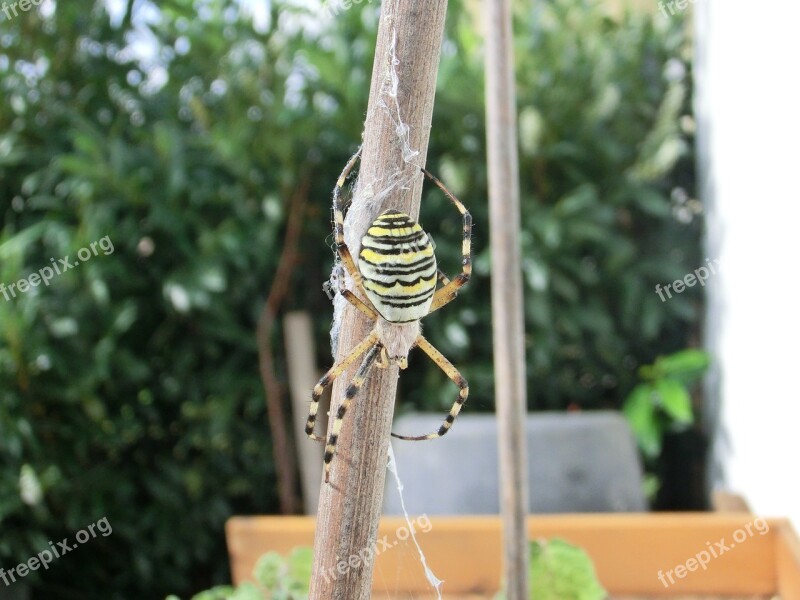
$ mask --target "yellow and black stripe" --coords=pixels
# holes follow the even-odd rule
[[[366,295],[380,315],[389,322],[402,323],[421,319],[429,312],[437,281],[437,265],[433,247],[428,236],[419,224],[406,214],[395,210],[387,210],[374,221],[361,242],[358,265]]]
[[[352,401],[364,384],[367,376],[371,368],[378,356],[383,346],[379,343],[375,343],[372,347],[366,354],[362,363],[346,391],[345,396],[337,411],[325,449],[324,458],[325,481],[329,483],[330,477],[331,463],[336,452],[336,447],[341,430],[344,417]]]
[[[315,426],[319,405],[319,400],[323,393],[325,388],[332,384],[350,365],[369,349],[376,345],[379,340],[377,333],[373,331],[363,340],[341,361],[333,366],[319,381],[313,390],[309,412],[305,429],[305,433],[312,439],[318,441],[324,441],[324,437],[314,433]]]
[[[445,356],[421,335],[416,338],[416,345],[433,360],[459,389],[458,395],[450,411],[438,431],[419,436],[409,436],[392,433],[391,435],[400,439],[414,441],[428,440],[442,437],[449,431],[460,412],[469,395],[469,386],[466,380]]]

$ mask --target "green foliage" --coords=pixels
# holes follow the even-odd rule
[[[609,596],[597,578],[592,560],[584,550],[558,538],[547,540],[537,540],[530,543],[529,596],[530,600],[603,600]],[[501,592],[494,600],[505,600],[505,594]]]
[[[663,304],[654,290],[656,284],[672,281],[700,265],[701,220],[696,215],[699,204],[691,199],[694,189],[690,79],[686,39],[679,22],[633,13],[611,19],[594,1],[558,0],[518,5],[516,24],[523,257],[529,402],[530,409],[616,408],[634,385],[637,366],[687,346],[701,314],[701,288],[692,288]],[[426,333],[471,382],[471,410],[492,408],[489,289],[490,274],[484,136],[484,107],[473,99],[482,97],[484,51],[474,38],[474,25],[464,17],[451,27],[452,59],[442,62],[429,165],[470,209],[474,217],[475,277],[454,303],[425,321]],[[458,222],[434,190],[423,201],[422,218],[437,242],[437,255],[449,271],[458,268]],[[452,395],[448,382],[431,369],[420,386],[408,370],[401,379],[401,396],[427,408],[445,410]]]
[[[311,548],[297,547],[285,559],[275,552],[266,553],[258,561],[252,573],[256,583],[246,582],[234,588],[230,586],[219,586],[195,595],[191,600],[303,600],[308,598],[313,562],[313,552]],[[178,596],[170,596],[165,600],[179,600]]]
[[[287,3],[271,3],[266,25],[255,26],[234,0],[167,0],[127,15],[108,16],[104,3],[58,3],[52,15],[33,8],[0,27],[0,283],[11,284],[107,236],[115,248],[0,305],[0,563],[14,565],[105,515],[115,530],[27,577],[42,597],[115,599],[191,592],[228,579],[222,524],[233,513],[276,512],[275,475],[253,331],[280,259],[288,212],[305,199],[299,254],[284,309],[303,309],[316,316],[320,366],[331,363],[326,341],[331,307],[320,286],[331,270],[330,193],[337,175],[361,138],[379,5],[362,2],[328,23]],[[699,219],[693,218],[693,181],[686,40],[678,20],[632,14],[612,18],[584,0],[557,0],[519,5],[516,18],[523,222],[523,246],[530,409],[615,406],[634,388],[636,367],[688,345],[698,323],[701,297],[697,286],[661,304],[652,288],[681,276],[699,264]],[[475,215],[475,277],[456,302],[425,321],[426,334],[471,380],[470,411],[493,409],[482,50],[473,16],[456,1],[451,2],[428,163]],[[437,241],[437,256],[448,273],[459,270],[460,219],[439,191],[427,186],[420,220]],[[452,383],[415,353],[400,382],[400,402],[429,410],[446,410],[453,399]],[[130,42],[144,38],[152,53],[136,56]]]
[[[522,218],[527,237],[525,275],[529,287],[526,302],[530,341],[529,362],[532,378],[528,384],[544,405],[559,408],[568,400],[586,406],[616,403],[631,383],[632,366],[658,351],[684,341],[688,324],[697,318],[695,298],[681,298],[679,304],[663,305],[652,290],[654,282],[670,280],[677,265],[697,254],[698,222],[688,227],[675,220],[669,194],[671,185],[666,179],[681,158],[689,158],[689,143],[679,124],[688,104],[686,67],[678,60],[683,42],[677,32],[661,31],[660,21],[631,16],[621,23],[614,23],[584,1],[585,10],[576,10],[574,2],[545,3],[530,22],[519,70],[531,74],[533,81],[520,89],[522,164],[522,183],[532,200]]]
[[[299,90],[293,99],[288,88],[302,35],[256,34],[246,18],[196,17],[189,3],[164,3],[155,41],[171,77],[161,89],[147,83],[147,70],[123,50],[127,30],[112,26],[103,9],[64,4],[48,19],[34,10],[3,26],[0,72],[0,282],[13,282],[108,235],[115,253],[94,258],[19,297],[0,301],[0,561],[5,565],[17,563],[106,515],[115,534],[89,543],[27,578],[49,597],[87,597],[101,589],[105,598],[151,597],[172,590],[191,590],[228,579],[223,524],[234,513],[276,512],[275,476],[254,339],[255,323],[279,258],[288,200],[306,186],[312,164],[333,173],[348,144],[358,136],[357,111],[347,135],[338,135],[329,121],[328,143],[317,143],[322,117],[310,108],[311,92]],[[319,247],[317,266],[308,270],[313,282],[323,280],[327,210],[323,203],[308,215],[308,234]],[[330,181],[323,179],[307,193],[327,198]],[[40,489],[38,494],[22,494],[23,480]]]
[[[584,550],[558,538],[548,540],[538,540],[530,543],[530,578],[531,586],[530,599],[535,600],[603,600],[607,595],[597,578],[592,560]],[[295,549],[285,559],[275,552],[266,553],[258,561],[253,573],[256,583],[245,582],[234,588],[230,586],[219,586],[195,595],[191,600],[301,600],[308,597],[313,561],[313,552],[311,548],[300,547]],[[506,596],[501,592],[496,596],[496,600],[503,600]],[[165,600],[179,600],[178,596],[170,596]]]
[[[654,364],[641,366],[639,372],[642,382],[633,389],[624,402],[623,412],[630,423],[646,461],[651,462],[660,456],[664,436],[667,432],[684,430],[694,423],[694,417],[689,386],[704,374],[711,362],[708,353],[699,350],[689,349],[667,356],[657,358]]]

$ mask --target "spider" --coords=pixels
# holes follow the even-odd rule
[[[325,481],[330,482],[330,470],[345,413],[364,383],[372,367],[386,368],[392,363],[405,370],[410,349],[417,347],[430,357],[459,389],[458,395],[449,413],[438,431],[420,436],[391,435],[400,439],[418,441],[441,437],[448,432],[467,398],[469,390],[467,381],[443,354],[421,335],[420,320],[453,300],[470,278],[472,269],[471,252],[472,217],[463,204],[430,172],[420,167],[421,172],[446,194],[463,217],[462,271],[451,280],[438,268],[433,246],[427,233],[409,215],[394,209],[387,210],[375,219],[362,239],[357,267],[346,243],[344,235],[344,208],[339,193],[360,155],[360,150],[346,165],[334,188],[334,233],[337,250],[343,266],[351,276],[366,302],[345,288],[339,291],[348,302],[374,322],[372,331],[320,379],[313,391],[305,432],[314,441],[326,441],[314,432],[320,396],[353,362],[363,355],[361,364],[346,391],[344,399],[338,409],[324,452]],[[442,287],[436,290],[437,280],[441,281]]]

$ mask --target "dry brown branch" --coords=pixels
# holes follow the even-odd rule
[[[284,243],[275,276],[258,321],[256,336],[259,356],[259,367],[266,398],[267,413],[272,437],[275,462],[278,480],[278,488],[280,507],[282,514],[295,514],[300,512],[300,501],[297,494],[296,467],[293,445],[288,432],[290,431],[284,410],[284,396],[282,387],[275,371],[275,364],[271,343],[274,322],[279,309],[288,292],[293,268],[297,260],[297,248],[304,216],[309,188],[309,178],[305,177],[294,191],[289,201],[289,212]]]

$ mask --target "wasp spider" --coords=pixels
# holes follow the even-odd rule
[[[463,217],[462,271],[450,281],[438,268],[433,246],[428,235],[409,215],[394,209],[385,210],[372,224],[362,239],[357,266],[345,242],[344,233],[344,210],[339,193],[359,157],[357,153],[348,163],[337,182],[334,194],[335,241],[342,263],[367,301],[363,301],[350,290],[341,289],[343,297],[375,323],[371,333],[323,376],[314,389],[305,431],[313,440],[324,441],[314,430],[319,399],[324,390],[354,362],[363,355],[363,359],[337,411],[324,453],[325,481],[329,482],[331,464],[345,414],[351,402],[363,385],[373,365],[384,368],[393,363],[405,370],[410,349],[418,347],[430,357],[459,388],[457,399],[438,431],[420,436],[391,435],[404,440],[426,440],[440,437],[448,432],[468,396],[468,383],[446,357],[421,335],[420,319],[453,300],[471,275],[471,215],[460,201],[434,176],[422,167],[421,172],[446,194]],[[442,287],[436,290],[437,279],[442,281]]]

